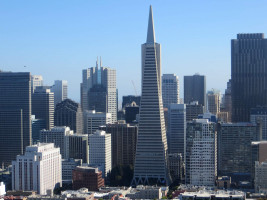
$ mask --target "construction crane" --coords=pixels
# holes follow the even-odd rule
[[[133,80],[131,80],[135,93],[136,97],[137,95],[137,91]]]

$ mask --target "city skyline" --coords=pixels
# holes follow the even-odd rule
[[[141,86],[140,54],[139,49],[142,42],[146,24],[143,20],[146,16],[146,9],[151,3],[156,13],[155,18],[157,22],[155,26],[158,31],[158,40],[162,45],[163,52],[162,59],[163,73],[174,73],[178,75],[180,80],[181,97],[183,97],[183,76],[198,73],[207,77],[207,89],[216,88],[223,92],[226,87],[226,83],[230,77],[230,41],[235,38],[238,33],[249,33],[254,32],[267,33],[264,19],[266,14],[264,13],[267,3],[261,0],[257,3],[240,1],[230,2],[211,2],[207,3],[197,2],[193,4],[172,1],[168,4],[158,1],[138,1],[126,3],[122,1],[102,2],[88,2],[82,1],[78,3],[69,1],[48,3],[30,1],[24,2],[1,1],[0,6],[0,21],[2,25],[0,56],[1,61],[0,69],[6,71],[28,71],[35,75],[43,75],[45,85],[52,85],[55,80],[69,80],[69,97],[79,102],[79,84],[82,78],[81,73],[83,68],[93,67],[97,56],[102,56],[103,65],[117,69],[119,96],[121,102],[121,96],[135,93],[130,77],[136,85],[137,93],[140,94]],[[129,7],[133,10],[138,10],[138,13],[129,11]],[[126,77],[125,74],[132,74]]]

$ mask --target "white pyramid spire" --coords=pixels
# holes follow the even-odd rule
[[[156,42],[155,37],[154,27],[153,18],[153,14],[152,7],[150,4],[150,11],[149,15],[148,28],[147,35],[147,39],[146,43],[154,43]]]

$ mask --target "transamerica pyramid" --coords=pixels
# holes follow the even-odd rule
[[[160,44],[156,43],[155,38],[153,19],[152,6],[150,6],[150,11],[148,24],[147,39],[146,43],[142,45],[142,92],[140,110],[140,114],[136,153],[136,157],[134,169],[134,176],[132,181],[132,185],[135,186],[140,184],[149,185],[157,184],[168,185],[170,184],[170,178],[167,163],[167,146],[165,124],[162,100],[161,83],[161,48]]]

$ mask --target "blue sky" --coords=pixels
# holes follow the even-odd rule
[[[80,84],[82,77],[82,69],[94,66],[97,56],[102,56],[103,65],[117,69],[117,86],[119,90],[119,96],[131,94],[135,94],[134,88],[131,82],[133,81],[137,89],[137,93],[141,94],[141,44],[145,42],[146,37],[149,9],[149,5],[153,5],[154,22],[156,34],[156,41],[162,45],[162,73],[174,73],[179,76],[181,97],[183,97],[183,76],[198,73],[206,75],[207,79],[207,89],[215,88],[224,92],[227,82],[231,75],[231,57],[230,40],[236,38],[236,33],[267,33],[267,1],[253,0],[167,0],[137,0],[133,1],[119,0],[106,1],[102,0],[89,1],[75,0],[44,0],[40,1],[32,0],[1,0],[0,5],[0,69],[7,71],[29,71],[33,74],[42,75],[46,85],[51,85],[56,80],[67,80],[69,85],[69,97],[77,101],[80,99]]]

